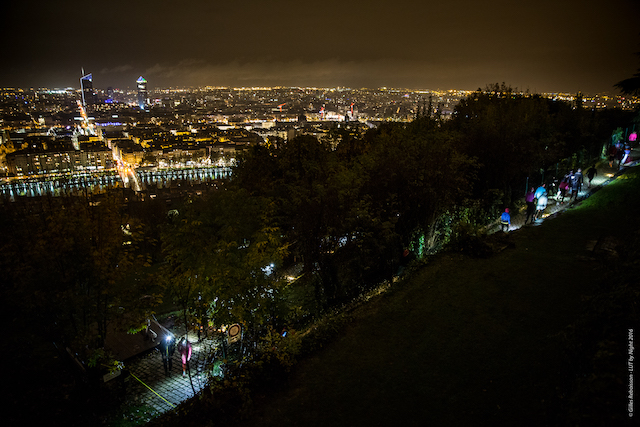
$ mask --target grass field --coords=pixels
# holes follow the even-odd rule
[[[640,182],[634,169],[623,179],[619,179],[580,204],[539,226],[527,226],[509,235],[510,247],[484,260],[451,253],[439,255],[388,292],[352,312],[352,321],[322,350],[300,362],[285,388],[256,398],[254,415],[242,425],[289,426],[482,425],[597,425],[600,416],[590,412],[607,411],[603,418],[627,422],[626,345],[627,323],[636,319],[635,308],[637,292],[638,264],[627,255],[638,253],[638,231],[640,227]],[[623,303],[609,295],[619,291],[615,286],[623,286]],[[597,251],[604,242],[617,242],[609,250]],[[593,306],[599,297],[608,301],[601,310]],[[598,347],[604,340],[606,355],[598,354]],[[596,325],[593,338],[585,325]]]

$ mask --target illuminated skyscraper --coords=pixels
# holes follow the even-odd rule
[[[83,108],[84,106],[86,110],[87,105],[91,105],[95,104],[96,100],[96,95],[93,89],[92,78],[92,73],[88,73],[90,74],[83,75],[80,79],[81,86],[82,100]],[[84,74],[84,69],[82,73]]]
[[[113,103],[114,101],[114,90],[111,86],[107,88],[107,99],[105,102],[109,103]]]
[[[144,109],[146,108],[147,100],[147,81],[141,76],[136,80],[138,92],[137,96],[138,104],[140,109]]]

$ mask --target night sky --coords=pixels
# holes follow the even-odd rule
[[[640,65],[640,0],[542,0],[522,2],[494,0],[409,1],[367,0],[280,1],[248,0],[226,1],[208,0],[164,1],[160,0],[60,1],[11,1],[2,12],[2,65],[0,69],[0,87],[78,87],[81,69],[93,73],[95,88],[134,88],[137,77],[143,74],[151,88],[173,86],[304,86],[385,87],[416,89],[474,89],[498,82],[533,92],[555,92],[616,93],[613,84],[634,74]]]

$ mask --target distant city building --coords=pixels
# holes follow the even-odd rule
[[[96,101],[96,95],[93,88],[92,77],[92,73],[88,73],[90,74],[83,75],[80,79],[82,99],[82,103],[85,108],[89,105],[94,105]]]
[[[147,102],[147,81],[141,75],[136,81],[138,90],[137,97],[138,105],[140,109],[145,109]]]
[[[111,86],[107,88],[107,98],[106,102],[109,103],[115,102],[114,101],[114,90]]]

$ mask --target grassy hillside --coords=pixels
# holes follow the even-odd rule
[[[254,416],[242,425],[295,425],[316,426],[339,425],[535,425],[598,424],[602,420],[628,421],[626,406],[627,373],[626,368],[627,328],[634,327],[637,318],[639,238],[640,180],[633,169],[626,176],[598,192],[578,206],[539,226],[523,228],[509,236],[510,247],[487,259],[475,259],[452,253],[438,256],[393,290],[355,311],[351,322],[321,351],[300,363],[285,390],[257,397]]]

